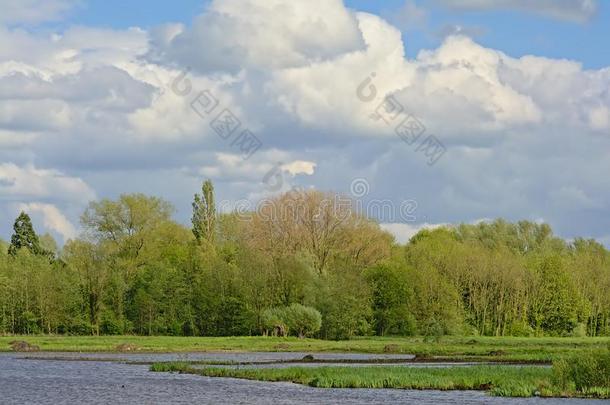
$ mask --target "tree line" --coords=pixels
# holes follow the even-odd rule
[[[82,235],[59,248],[49,235],[38,237],[26,212],[18,216],[10,243],[0,241],[0,334],[26,334],[43,333],[83,335],[118,334],[214,336],[276,334],[341,339],[359,335],[418,335],[471,334],[501,336],[610,336],[610,253],[595,240],[576,239],[568,242],[553,235],[550,226],[526,221],[511,223],[502,220],[419,231],[406,245],[397,244],[378,224],[345,205],[328,204],[337,196],[317,191],[292,191],[277,197],[252,213],[220,213],[216,211],[213,184],[208,180],[194,199],[191,229],[172,220],[173,207],[161,198],[129,193],[115,200],[92,201],[81,217]]]

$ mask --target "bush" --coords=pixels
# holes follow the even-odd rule
[[[314,308],[305,306],[298,304],[293,304],[285,309],[285,320],[289,331],[300,337],[311,336],[318,332],[321,329],[322,319],[320,312]]]
[[[553,363],[554,383],[566,390],[573,383],[576,389],[581,392],[586,391],[592,388],[610,388],[610,350],[603,350],[601,351],[592,351],[568,358],[559,359]]]
[[[104,310],[101,315],[100,329],[100,333],[104,335],[119,335],[127,333],[129,331],[128,322],[124,320],[118,318],[114,312],[110,310]]]
[[[63,326],[61,333],[68,333],[72,335],[92,335],[95,330],[92,324],[86,320],[78,318],[71,321],[67,326]]]
[[[444,325],[442,321],[434,319],[431,319],[422,324],[421,332],[425,337],[425,341],[430,341],[437,340],[441,337],[446,334]]]
[[[271,308],[263,312],[262,317],[263,326],[266,331],[275,334],[285,334],[277,332],[280,331],[301,337],[311,336],[320,330],[322,322],[321,313],[314,308],[305,306],[298,304],[293,304],[287,307]]]
[[[508,328],[508,333],[510,336],[525,337],[531,337],[535,335],[535,331],[527,322],[521,321],[515,321],[510,324]]]
[[[265,333],[274,335],[275,336],[279,335],[281,336],[285,335],[288,329],[287,325],[284,318],[284,313],[285,309],[281,307],[271,308],[263,311],[261,318],[262,326],[265,331]]]
[[[577,337],[586,337],[587,335],[587,328],[585,324],[583,323],[578,323],[572,331],[570,336]]]
[[[24,322],[24,329],[27,334],[36,334],[40,333],[39,320],[37,316],[33,312],[29,311],[24,311],[22,314],[22,318]]]

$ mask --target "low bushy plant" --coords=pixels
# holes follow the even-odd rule
[[[291,334],[300,337],[312,336],[320,330],[322,322],[321,313],[314,308],[305,306],[300,304],[293,304],[287,307],[272,308],[263,312],[262,318],[263,326],[268,332],[282,330],[287,334]]]
[[[553,364],[553,368],[554,382],[563,389],[568,389],[573,384],[576,390],[581,392],[585,392],[593,388],[610,388],[610,350],[599,350],[579,354],[578,356],[572,356],[557,360]]]
[[[292,333],[300,337],[312,336],[319,331],[321,327],[322,319],[320,312],[314,308],[301,305],[302,304],[293,304],[286,308],[284,312],[285,320],[289,330]]]

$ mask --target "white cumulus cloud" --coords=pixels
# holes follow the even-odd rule
[[[77,230],[75,227],[64,215],[57,207],[51,204],[37,203],[24,203],[19,205],[19,210],[31,214],[40,214],[42,217],[44,226],[47,230],[56,232],[63,237],[64,242],[77,236]]]

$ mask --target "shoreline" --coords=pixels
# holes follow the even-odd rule
[[[286,353],[294,352],[305,353],[340,353],[390,355],[415,355],[411,362],[491,362],[525,364],[548,364],[561,356],[577,354],[591,350],[604,349],[610,345],[610,337],[597,338],[545,337],[518,338],[514,337],[445,336],[432,341],[424,337],[366,337],[340,341],[333,341],[313,339],[260,337],[180,337],[158,336],[152,337],[122,336],[0,336],[0,352],[17,353],[11,349],[10,341],[25,341],[40,350],[20,352],[36,356],[36,353],[60,352],[71,353],[111,353],[118,354],[141,353],[249,353],[253,352]]]

